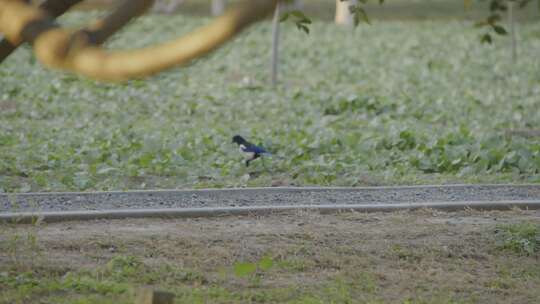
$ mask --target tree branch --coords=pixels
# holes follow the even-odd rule
[[[215,49],[229,40],[247,26],[266,17],[275,7],[279,0],[244,0],[211,23],[175,40],[158,45],[136,50],[112,51],[107,51],[93,44],[90,36],[64,29],[54,24],[44,11],[18,1],[8,0],[0,0],[0,29],[11,42],[18,43],[23,40],[33,42],[34,51],[39,60],[45,65],[53,68],[70,71],[96,79],[107,80],[123,80],[151,75],[176,65],[183,64],[206,54]],[[130,14],[125,15],[117,10],[126,9],[127,0],[110,16],[123,16],[118,20],[107,23],[108,18],[94,32],[99,41],[105,39],[109,36],[129,19]],[[134,7],[131,12],[139,10]]]
[[[83,0],[47,0],[39,6],[42,10],[46,11],[49,15],[55,18],[65,13],[69,8]],[[14,44],[5,38],[0,41],[0,63],[8,57],[21,43]],[[24,2],[29,3],[29,0],[25,0]]]

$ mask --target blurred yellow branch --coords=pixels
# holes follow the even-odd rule
[[[175,40],[154,46],[135,50],[107,51],[96,45],[102,42],[135,15],[142,13],[153,0],[126,1],[99,26],[85,32],[64,29],[56,25],[44,10],[27,4],[19,0],[0,0],[0,32],[4,34],[9,41],[15,44],[24,40],[32,43],[37,57],[45,66],[70,71],[96,79],[107,80],[123,80],[147,76],[177,65],[184,64],[213,50],[229,40],[244,28],[252,23],[262,19],[273,10],[279,0],[244,0],[209,24]],[[133,8],[135,1],[141,6]],[[92,33],[98,34],[92,38]],[[96,36],[98,41],[92,41]]]
[[[54,18],[59,16],[66,12],[69,8],[78,3],[82,0],[46,0],[41,3],[39,7],[45,11]],[[6,58],[19,46],[23,39],[14,40],[15,43],[11,42],[6,39],[2,39],[0,42],[0,63]],[[26,4],[31,1],[25,0]]]

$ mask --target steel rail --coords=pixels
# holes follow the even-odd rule
[[[486,201],[452,202],[407,203],[391,204],[362,204],[340,205],[302,205],[268,206],[229,207],[183,208],[143,209],[124,209],[89,211],[41,212],[0,213],[0,223],[27,224],[38,222],[44,222],[51,223],[55,222],[112,219],[145,218],[187,218],[248,215],[263,215],[302,210],[318,212],[325,214],[329,213],[350,212],[389,212],[405,210],[431,209],[445,211],[457,211],[470,209],[490,211],[495,210],[509,210],[516,208],[534,210],[540,209],[540,200],[520,201]]]
[[[540,190],[540,184],[526,183],[528,184],[451,184],[413,185],[391,186],[371,186],[349,187],[334,186],[328,187],[291,187],[287,186],[281,187],[260,187],[238,188],[217,188],[195,189],[164,189],[142,190],[116,191],[58,192],[37,192],[15,193],[0,193],[0,198],[34,196],[75,196],[110,195],[124,194],[128,195],[133,194],[153,194],[182,193],[211,193],[215,194],[237,192],[256,192],[261,193],[284,192],[301,192],[308,191],[312,192],[337,191],[350,191],[373,190],[393,190],[416,189],[431,189],[446,188],[450,189],[461,188],[499,188],[510,187],[519,188],[538,187]]]

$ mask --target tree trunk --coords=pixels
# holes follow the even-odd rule
[[[353,16],[350,12],[349,10],[349,6],[357,4],[357,0],[348,0],[346,1],[336,0],[336,6],[335,23],[338,24],[342,25],[351,26],[353,25]]]
[[[227,2],[226,0],[212,0],[211,8],[211,12],[212,16],[217,16],[222,15],[225,10]]]
[[[302,9],[304,5],[304,1],[302,0],[296,0],[289,2],[285,2],[280,6],[282,6],[281,11],[284,12],[292,11],[297,10],[302,10]]]
[[[517,61],[517,45],[516,30],[515,25],[514,6],[514,2],[512,1],[508,1],[508,22],[510,26],[511,44],[511,50],[512,62],[515,64]]]
[[[273,21],[272,34],[272,38],[271,61],[271,77],[272,87],[277,85],[279,57],[279,27],[281,11],[281,7],[282,3],[278,2],[275,9]]]
[[[176,12],[183,3],[183,0],[159,0],[161,1],[156,0],[154,5],[152,8],[152,12],[162,14],[172,14]]]

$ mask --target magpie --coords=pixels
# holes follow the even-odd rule
[[[246,167],[249,166],[250,162],[264,155],[270,155],[270,153],[262,147],[256,145],[249,142],[239,135],[235,135],[232,139],[232,142],[238,144],[240,152],[244,153],[246,157],[246,162],[245,160]]]

